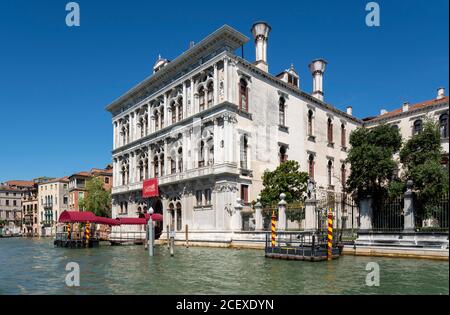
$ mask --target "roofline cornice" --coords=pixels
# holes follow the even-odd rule
[[[176,73],[179,69],[206,52],[220,40],[224,40],[228,44],[230,44],[231,49],[236,49],[248,42],[249,38],[226,24],[220,28],[206,37],[198,43],[180,55],[160,70],[145,79],[113,102],[106,106],[107,111],[111,112],[128,102],[135,102],[135,100],[143,91],[147,90],[155,83]]]
[[[326,103],[315,98],[311,95],[296,88],[291,86],[275,76],[260,69],[246,60],[235,55],[228,54],[229,57],[234,59],[253,72],[288,90],[294,94],[307,100],[311,103],[323,109],[328,110],[355,122],[362,125],[363,121],[340,110],[336,108],[330,104]]]
[[[366,121],[363,122],[363,126],[371,126],[377,124],[390,122],[391,120],[395,120],[403,118],[408,116],[425,112],[443,107],[448,107],[449,103],[448,101],[444,101],[444,102],[431,105],[427,106],[417,109],[413,110],[409,110],[405,112],[402,112],[398,114],[384,118],[382,117],[376,118]]]

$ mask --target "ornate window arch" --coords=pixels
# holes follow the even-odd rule
[[[439,118],[439,125],[441,138],[447,138],[449,137],[449,133],[448,132],[449,126],[448,113],[443,113]]]
[[[282,95],[279,99],[279,125],[281,126],[285,126],[286,122],[286,116],[285,112],[286,102],[284,97]]]
[[[421,119],[418,119],[414,121],[413,126],[413,135],[416,135],[422,132],[422,130],[423,126],[422,121]]]
[[[241,78],[239,82],[239,109],[245,112],[248,112],[249,110],[248,90],[248,83],[246,79],[245,78]]]

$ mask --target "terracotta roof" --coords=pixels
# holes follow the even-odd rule
[[[12,186],[29,187],[33,187],[35,183],[33,181],[21,180],[13,180],[5,182],[6,185]]]
[[[68,177],[61,177],[63,178],[59,178],[51,180],[47,182],[46,182],[41,183],[44,185],[50,183],[62,182],[66,182],[70,181],[68,179]]]
[[[446,96],[444,98],[440,99],[434,99],[419,103],[415,104],[410,104],[409,107],[408,112],[416,111],[417,110],[436,105],[448,102],[450,97]],[[388,112],[384,114],[373,117],[369,117],[362,120],[367,121],[389,118],[403,113],[402,107],[389,112]]]

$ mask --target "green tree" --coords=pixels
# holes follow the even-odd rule
[[[368,194],[374,195],[375,200],[379,200],[387,193],[394,178],[394,170],[397,169],[397,163],[392,156],[400,150],[402,142],[401,136],[397,128],[384,124],[369,129],[362,127],[354,131],[350,136],[351,149],[350,149],[345,163],[349,163],[351,172],[346,184],[347,184],[346,190],[354,194],[357,200]]]
[[[98,177],[93,177],[86,182],[86,193],[85,197],[79,203],[79,207],[84,210],[92,211],[96,216],[111,217],[111,192],[104,190],[102,180]]]
[[[299,170],[300,167],[297,161],[286,161],[278,166],[274,171],[266,170],[262,176],[264,189],[261,192],[261,202],[265,208],[275,208],[280,200],[280,193],[286,193],[286,202],[289,204],[298,203],[304,200],[307,187],[308,174]],[[300,211],[286,209],[286,217],[293,221],[298,221],[302,218]],[[265,211],[263,216],[267,217],[272,214]]]
[[[444,193],[448,192],[448,172],[441,164],[442,155],[444,153],[442,149],[438,123],[430,119],[426,119],[424,122],[423,130],[414,136],[406,142],[400,152],[400,160],[405,169],[404,180],[413,180],[413,189],[419,193],[418,198],[425,206],[425,213],[426,217],[430,217],[433,209],[436,209],[440,198]]]

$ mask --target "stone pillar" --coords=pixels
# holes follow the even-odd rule
[[[404,230],[408,231],[413,231],[415,228],[414,212],[413,193],[412,191],[413,181],[409,180],[406,182],[407,189],[404,195]]]
[[[317,221],[316,216],[316,201],[313,196],[313,198],[308,198],[305,202],[305,230],[315,230],[316,228]]]
[[[218,80],[219,82],[218,75],[218,68],[217,70],[218,65],[216,62],[214,65],[214,75],[213,73],[214,79],[214,94],[213,105],[217,105],[218,103]]]
[[[190,111],[189,115],[193,115],[197,112],[195,108],[196,108],[195,99],[195,89],[194,78],[191,78],[190,81],[190,95],[191,93],[190,98]]]
[[[372,229],[373,207],[373,202],[372,197],[371,195],[367,195],[367,196],[360,200],[359,204],[360,210],[360,230],[368,230]]]
[[[168,100],[167,93],[164,93],[164,104],[163,108],[164,116],[164,127],[168,126],[169,124],[168,122],[170,121],[168,113]],[[161,125],[160,126],[161,128]]]
[[[241,231],[242,229],[242,216],[241,211],[243,207],[241,203],[241,200],[237,199],[235,204],[234,206],[235,210],[232,217],[232,230],[235,231]]]
[[[286,222],[287,224],[286,215],[286,204],[287,204],[285,200],[286,195],[283,193],[281,193],[280,196],[280,201],[278,204],[278,222],[277,231],[285,231],[286,229]]]
[[[150,102],[147,106],[147,118],[148,116],[147,125],[148,125],[147,128],[148,128],[147,131],[147,135],[151,134],[152,132],[153,125],[152,127],[151,123],[152,125],[152,121],[151,117],[152,117],[151,111],[151,107]]]
[[[221,153],[220,150],[221,152],[219,137],[219,135],[218,118],[214,119],[213,135],[214,151],[214,158],[213,156],[214,162],[215,164],[219,164],[222,163],[223,159],[220,157]]]
[[[228,95],[228,84],[229,86],[228,77],[228,67],[229,59],[230,58],[226,57],[224,59],[224,70],[223,68],[224,74],[224,100],[227,101],[229,100]]]
[[[118,126],[117,128],[117,123],[115,120],[113,123],[113,150],[117,148],[117,132]]]
[[[258,231],[262,231],[263,229],[263,222],[262,209],[262,205],[260,201],[260,196],[257,197],[257,202],[254,207],[255,207],[255,230]]]
[[[187,92],[186,81],[184,81],[182,85],[183,89],[182,95],[183,95],[182,105],[183,107],[183,119],[184,119],[188,117],[187,110]]]

